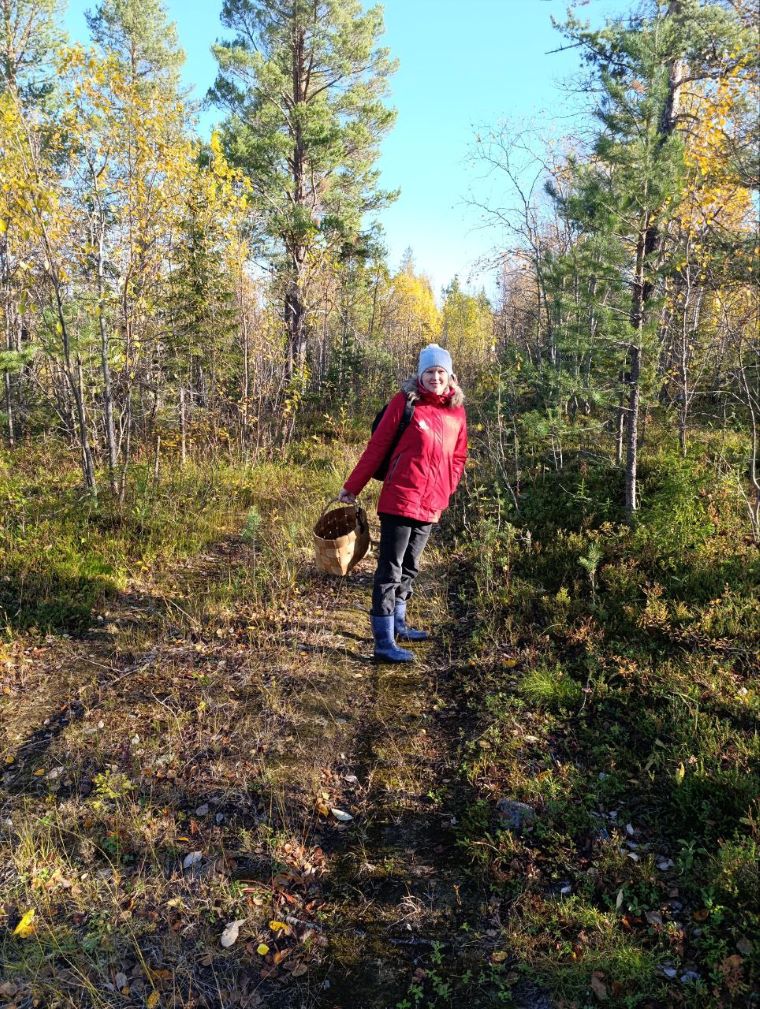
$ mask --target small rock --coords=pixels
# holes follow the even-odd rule
[[[658,969],[663,976],[669,979],[674,979],[677,975],[677,969],[669,965],[659,965]]]
[[[195,809],[195,815],[199,816],[203,816],[207,815],[209,811],[209,807],[208,803],[204,803],[200,805]]]
[[[215,821],[217,825],[221,825],[225,820],[225,816],[221,813],[217,813],[215,816]]]
[[[201,851],[194,851],[186,855],[182,863],[183,869],[188,869],[201,861],[203,857]]]
[[[126,974],[120,971],[116,973],[114,980],[114,984],[117,990],[120,991],[128,985],[128,979]]]
[[[627,823],[625,827],[626,832],[628,836],[632,837],[635,833],[635,830],[631,823]]]
[[[658,869],[662,871],[666,871],[669,869],[674,867],[674,862],[670,859],[660,858],[656,864]]]
[[[536,819],[536,812],[530,805],[503,797],[496,804],[496,812],[502,828],[518,832],[526,828],[532,827]]]
[[[335,807],[330,807],[330,811],[337,820],[342,823],[346,823],[353,820],[353,816],[347,812]]]
[[[561,887],[560,892],[561,896],[566,897],[572,895],[572,887],[569,883]]]
[[[680,978],[681,982],[685,984],[693,982],[700,980],[700,975],[697,971],[689,970],[683,973]]]

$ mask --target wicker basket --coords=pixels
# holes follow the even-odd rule
[[[365,511],[357,505],[346,505],[341,503],[339,507],[328,510],[333,503],[339,499],[328,502],[314,527],[313,534],[316,564],[322,572],[345,577],[366,554],[370,544],[369,527]]]

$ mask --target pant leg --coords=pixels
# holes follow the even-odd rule
[[[402,566],[412,530],[407,520],[397,516],[380,514],[381,530],[378,563],[374,579],[371,612],[373,616],[391,616],[394,611],[396,597],[402,578]]]
[[[421,554],[431,534],[433,523],[415,523],[411,530],[410,536],[402,562],[402,575],[399,589],[397,593],[398,599],[407,600],[412,594],[412,585],[419,571],[419,565]]]

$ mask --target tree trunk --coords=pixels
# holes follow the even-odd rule
[[[623,454],[625,427],[626,410],[624,392],[621,391],[616,417],[615,440],[615,457],[616,465],[621,466],[623,461]]]
[[[305,362],[306,338],[306,311],[297,273],[290,280],[285,298],[285,318],[287,337],[286,379],[290,381],[298,369],[302,368]]]
[[[15,433],[14,424],[13,403],[11,387],[10,373],[6,372],[4,376],[6,407],[7,431],[8,446],[12,449],[15,445]]]
[[[643,340],[644,315],[649,285],[645,277],[645,266],[652,230],[649,226],[649,213],[645,211],[637,242],[630,323],[633,331],[633,338],[628,349],[628,379],[629,388],[627,412],[626,438],[625,510],[629,521],[638,506],[637,479],[639,437],[638,427],[640,404],[640,381]]]
[[[93,495],[97,494],[94,463],[89,438],[85,406],[83,373],[81,359],[77,354],[77,381],[71,383],[76,391],[74,396],[77,413],[83,474],[87,490]]]
[[[103,234],[101,229],[98,242],[97,284],[98,292],[98,320],[101,343],[101,368],[103,379],[103,401],[110,488],[113,497],[118,498],[118,480],[117,476],[118,450],[114,420],[113,391],[110,367],[110,344],[108,326],[104,313],[104,275]]]
[[[2,267],[2,285],[4,296],[7,339],[7,349],[12,352],[21,349],[18,336],[14,337],[16,331],[16,313],[12,288],[9,244],[5,236],[0,247],[0,263]],[[4,383],[7,421],[7,438],[9,447],[14,448],[16,440],[16,434],[11,376],[9,370],[4,373]]]

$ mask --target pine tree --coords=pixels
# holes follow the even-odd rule
[[[644,14],[627,22],[613,21],[600,31],[592,31],[571,17],[564,32],[581,48],[601,97],[595,111],[600,123],[591,164],[585,168],[579,188],[591,210],[591,228],[613,235],[624,254],[631,279],[627,358],[624,381],[628,391],[625,407],[626,431],[626,510],[630,517],[638,506],[637,471],[639,440],[639,416],[643,377],[649,364],[657,320],[655,309],[661,288],[673,202],[677,201],[684,179],[684,146],[680,128],[684,83],[720,75],[727,63],[726,53],[734,50],[740,30],[734,17],[716,4],[703,5],[697,0],[671,0],[665,5],[654,1]]]
[[[331,252],[360,231],[363,216],[385,205],[393,195],[378,189],[378,173],[374,168],[380,140],[391,127],[395,114],[382,103],[394,65],[385,49],[376,47],[383,25],[379,6],[365,11],[357,0],[225,0],[221,22],[236,33],[234,40],[213,46],[220,70],[210,97],[229,113],[222,132],[229,160],[246,170],[257,198],[271,266],[280,275],[287,340],[286,375],[289,379],[305,364],[310,280],[322,254]]]
[[[160,0],[102,0],[94,12],[87,12],[87,22],[93,39],[104,52],[110,53],[133,81],[142,81],[147,88],[163,87],[178,88],[180,70],[185,58],[180,46],[175,23],[168,20],[166,5]]]

